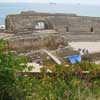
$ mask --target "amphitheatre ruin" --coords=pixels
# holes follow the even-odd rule
[[[56,50],[59,48],[68,46],[68,42],[70,44],[77,49],[81,47],[81,49],[83,44],[83,48],[87,47],[88,48],[90,44],[90,48],[88,49],[93,49],[94,46],[95,51],[99,52],[100,50],[99,41],[100,43],[100,18],[98,17],[80,16],[79,16],[75,14],[57,13],[49,13],[30,11],[24,11],[19,14],[15,14],[7,15],[5,21],[5,28],[4,32],[0,34],[0,37],[3,38],[8,41],[9,48],[10,48],[13,50],[20,52],[35,51],[43,49]],[[93,42],[93,46],[92,44]],[[96,45],[97,43],[97,47]]]

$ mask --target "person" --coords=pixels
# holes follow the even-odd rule
[[[89,54],[88,49],[86,50],[86,54]]]
[[[80,52],[81,50],[79,47],[78,51]]]
[[[81,54],[79,55],[84,55],[83,50],[81,48],[79,53]]]
[[[83,54],[86,54],[86,49],[85,48],[82,50]]]

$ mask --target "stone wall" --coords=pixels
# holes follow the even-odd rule
[[[69,33],[70,31],[70,34],[74,32],[74,34],[77,33],[82,34],[80,33],[84,34],[88,33],[92,34],[91,33],[99,34],[100,32],[100,18],[98,17],[94,17],[82,16],[78,16],[74,14],[54,14],[46,13],[30,12],[22,12],[21,14],[15,15],[8,15],[6,18],[5,25],[6,23],[6,29],[11,33],[15,33],[19,34],[26,33],[33,33],[35,30],[35,26],[38,21],[43,21],[48,27],[48,29],[53,29],[61,33]]]
[[[39,50],[42,49],[56,49],[60,47],[60,46],[64,46],[64,47],[68,45],[68,41],[100,41],[100,18],[98,17],[79,16],[78,16],[74,14],[52,14],[46,13],[28,12],[22,12],[21,14],[13,15],[9,15],[7,16],[5,21],[6,29],[10,34],[11,36],[8,40],[8,44],[10,49],[17,51]],[[45,27],[44,29],[36,29],[37,25],[39,26],[40,25],[41,27],[40,23],[38,25],[38,22],[42,22],[44,23]]]
[[[68,44],[67,40],[63,37],[62,37],[57,34],[52,33],[50,34],[46,33],[48,34],[44,33],[39,33],[37,34],[32,34],[17,36],[12,36],[12,37],[8,39],[8,43],[9,49],[17,51],[22,51],[33,50],[48,49],[52,49],[50,50],[57,49],[60,45],[61,47],[61,45],[65,47],[65,46],[69,45]]]

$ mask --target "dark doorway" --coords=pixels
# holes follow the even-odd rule
[[[66,27],[66,32],[69,32],[69,27]]]
[[[92,26],[91,28],[91,32],[93,32],[94,31]]]

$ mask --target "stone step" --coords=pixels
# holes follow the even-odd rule
[[[69,35],[67,34],[63,36],[69,41],[83,41],[85,42],[90,41],[88,42],[92,41],[90,42],[95,41],[93,42],[97,41],[100,41],[100,35]]]

